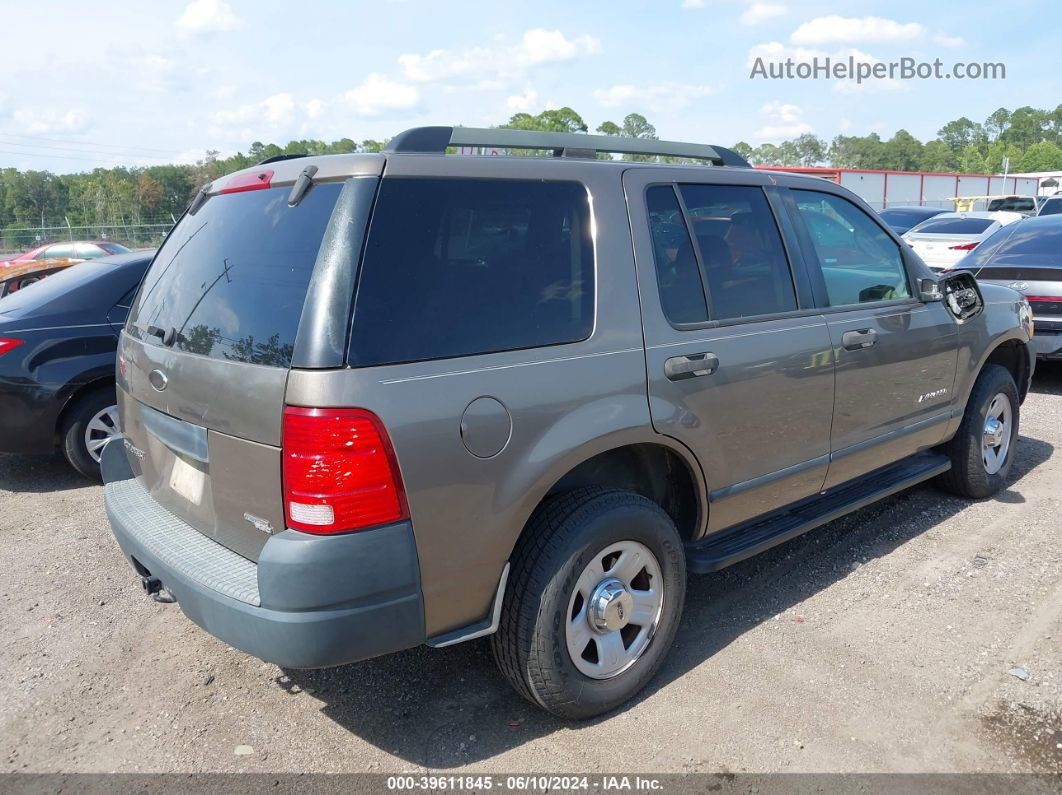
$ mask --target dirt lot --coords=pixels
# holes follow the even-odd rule
[[[870,771],[1062,771],[1062,453],[1062,367],[1042,367],[1025,407],[1013,485],[995,499],[971,505],[925,486],[880,503],[718,575],[692,578],[683,625],[670,659],[652,686],[624,712],[587,724],[567,724],[549,718],[514,695],[494,669],[486,642],[433,651],[425,648],[325,672],[286,671],[243,655],[200,631],[171,607],[149,601],[109,535],[99,486],[88,486],[59,461],[0,456],[0,615],[4,640],[0,655],[0,741],[4,771],[353,771],[390,772],[434,768],[499,772]]]

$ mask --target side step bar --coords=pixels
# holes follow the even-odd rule
[[[798,503],[780,512],[739,525],[711,536],[686,548],[688,570],[694,573],[709,573],[736,563],[824,524],[947,471],[952,467],[948,457],[926,451]]]

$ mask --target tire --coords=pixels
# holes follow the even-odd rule
[[[498,632],[492,636],[492,646],[498,666],[519,694],[560,718],[585,719],[605,713],[630,699],[646,685],[660,667],[674,639],[685,598],[686,570],[683,543],[670,517],[657,504],[629,491],[586,488],[549,499],[536,511],[515,549]],[[614,577],[630,584],[605,599],[603,588],[616,588]],[[595,613],[584,593],[601,596]],[[617,628],[593,627],[593,620],[617,623]],[[577,659],[569,649],[588,639]]]
[[[1019,407],[1018,389],[1009,371],[1000,365],[987,365],[979,375],[971,393],[961,424],[954,437],[940,449],[951,459],[952,469],[940,476],[938,483],[943,489],[960,496],[975,499],[987,498],[1002,489],[1006,484],[1014,458],[1019,426]],[[1007,405],[1004,411],[1007,417],[1006,426],[1000,437],[1001,445],[989,448],[995,451],[995,457],[987,458],[983,447],[989,412],[997,413],[1004,401]]]
[[[117,409],[114,387],[96,389],[75,399],[65,412],[60,430],[61,448],[65,458],[81,475],[98,482],[102,480],[98,455],[103,446],[97,449],[95,458],[89,448],[87,434],[91,435],[94,441],[103,436],[98,420],[104,425],[108,424],[106,417],[109,411],[114,423],[113,431],[117,433]]]

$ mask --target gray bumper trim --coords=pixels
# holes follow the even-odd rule
[[[129,479],[105,484],[105,497],[109,510],[121,516],[133,543],[147,550],[165,568],[205,587],[252,606],[260,606],[257,565],[204,535],[164,508],[152,498],[137,479]]]

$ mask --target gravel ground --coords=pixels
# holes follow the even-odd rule
[[[87,485],[59,460],[0,456],[0,615],[5,637],[0,654],[0,740],[4,772],[188,772],[192,771],[385,772],[437,769],[491,772],[803,772],[1062,772],[1062,455],[1062,367],[1042,366],[1022,413],[1022,434],[1011,487],[992,500],[970,504],[924,486],[879,503],[717,575],[692,578],[679,639],[659,677],[632,705],[617,714],[584,725],[556,721],[520,700],[499,677],[484,641],[440,650],[420,649],[324,672],[286,671],[239,653],[201,631],[170,607],[147,599],[110,535],[98,486]]]

